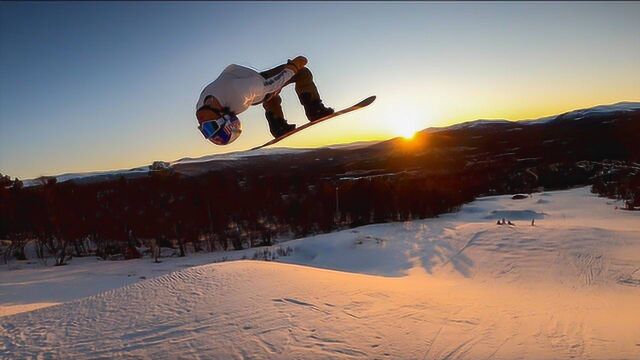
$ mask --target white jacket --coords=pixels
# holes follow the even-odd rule
[[[235,64],[231,64],[225,68],[218,78],[205,87],[201,93],[196,106],[196,111],[203,105],[204,99],[208,96],[213,96],[225,107],[236,114],[243,112],[251,105],[260,104],[266,95],[280,90],[295,74],[292,70],[287,68],[273,77],[266,79],[255,70]]]

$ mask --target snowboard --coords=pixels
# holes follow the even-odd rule
[[[256,150],[277,143],[286,138],[312,126],[318,124],[322,122],[350,112],[356,110],[363,108],[371,104],[376,98],[376,96],[371,96],[356,104],[347,108],[341,110],[312,122],[309,122],[301,126],[297,127],[293,130],[279,137],[273,139],[264,144],[250,149],[251,150]]]

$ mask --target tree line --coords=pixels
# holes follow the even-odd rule
[[[365,177],[353,179],[323,178],[311,172],[255,174],[232,171],[219,171],[196,177],[189,177],[167,170],[151,172],[148,177],[131,179],[124,178],[94,183],[58,182],[53,178],[39,186],[24,187],[20,181],[3,178],[0,188],[0,239],[9,239],[4,256],[24,259],[26,243],[34,243],[38,256],[53,255],[56,265],[62,265],[72,256],[96,255],[106,259],[113,254],[136,254],[131,249],[141,245],[149,247],[151,243],[161,247],[174,247],[181,257],[189,250],[206,251],[237,249],[272,244],[277,237],[298,237],[377,222],[401,221],[434,216],[441,213],[453,211],[476,196],[476,190],[464,184],[468,179],[460,174],[437,175],[401,174]]]

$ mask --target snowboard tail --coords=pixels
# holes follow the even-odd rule
[[[335,112],[322,118],[316,120],[312,122],[307,123],[279,137],[273,139],[264,144],[250,149],[251,150],[255,150],[260,149],[267,146],[272,145],[294,134],[314,125],[330,119],[350,112],[356,110],[363,108],[371,104],[376,98],[376,96],[371,96],[356,104],[347,108]]]

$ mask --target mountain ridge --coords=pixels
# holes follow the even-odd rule
[[[601,105],[568,111],[560,114],[533,119],[516,120],[498,119],[478,119],[441,127],[430,127],[416,132],[417,136],[438,133],[504,125],[517,127],[522,126],[540,125],[552,122],[577,120],[592,116],[606,116],[618,113],[626,113],[640,111],[640,102],[630,101],[621,101],[616,103]],[[170,167],[201,164],[211,162],[244,160],[256,157],[265,157],[298,155],[326,150],[340,150],[359,149],[397,141],[402,138],[397,137],[378,141],[361,141],[345,144],[337,144],[314,148],[290,148],[282,147],[263,149],[257,151],[245,150],[219,154],[207,155],[200,157],[185,157],[172,161],[159,161],[166,167]],[[142,165],[128,169],[123,169],[83,172],[73,172],[22,180],[25,186],[41,185],[54,178],[59,182],[73,180],[85,182],[106,180],[121,176],[132,177],[144,176],[152,170],[152,165]]]

